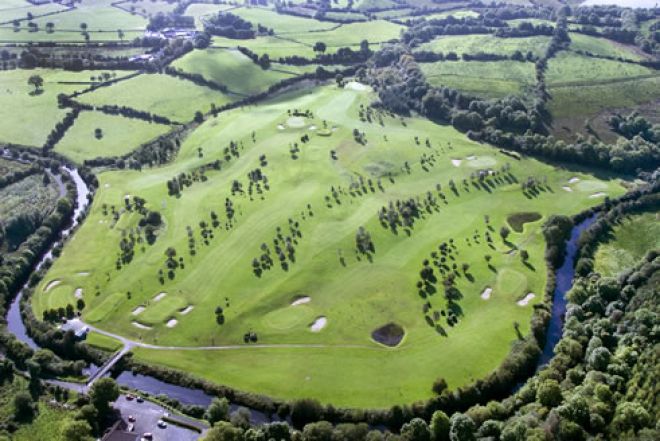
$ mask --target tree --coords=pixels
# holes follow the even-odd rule
[[[444,378],[440,377],[440,378],[436,379],[433,384],[432,389],[435,393],[439,395],[443,393],[447,388],[448,386],[446,381]]]
[[[204,418],[212,425],[220,421],[228,421],[229,415],[229,403],[227,399],[223,397],[224,398],[214,398],[205,413]]]
[[[301,399],[296,401],[292,404],[291,413],[291,419],[294,426],[302,428],[307,423],[320,420],[323,413],[323,408],[319,402],[313,399]]]
[[[123,30],[119,29],[118,28],[117,32],[118,37],[122,43],[125,35]]]
[[[35,87],[35,92],[38,92],[43,85],[44,81],[42,77],[38,75],[31,75],[28,79],[28,85],[31,85]]]
[[[434,412],[432,416],[430,425],[431,437],[433,441],[449,441],[450,422],[449,418],[444,411],[439,410]]]
[[[208,431],[204,441],[243,441],[243,432],[241,429],[233,427],[230,423],[222,421],[213,427]]]
[[[94,439],[91,436],[91,428],[89,424],[85,421],[79,420],[72,420],[67,422],[63,425],[61,430],[62,438],[68,441],[90,441]]]
[[[17,420],[21,421],[25,421],[30,419],[34,416],[35,410],[35,406],[32,398],[28,392],[22,391],[16,394],[13,401],[14,407],[14,415]]]
[[[520,252],[520,255],[523,262],[527,262],[529,258],[529,254],[527,250],[522,249]]]
[[[80,23],[80,28],[83,32],[87,32],[86,31],[88,27],[86,23],[85,22],[81,22],[83,23]]]
[[[197,123],[202,123],[204,120],[204,116],[202,112],[198,111],[196,111],[194,117],[194,121]]]
[[[413,418],[410,422],[403,425],[401,431],[401,436],[402,440],[407,441],[431,441],[431,433],[429,427],[425,421],[420,418]]]
[[[591,352],[588,359],[589,365],[593,367],[593,369],[601,371],[606,371],[611,359],[611,353],[607,348],[603,347],[598,347]]]
[[[343,87],[344,78],[342,74],[337,74],[335,78],[336,83],[338,87]]]
[[[93,432],[96,432],[98,425],[98,412],[94,405],[89,404],[81,406],[74,418],[77,420],[81,420],[85,422],[89,425]]]
[[[119,396],[119,387],[114,379],[105,377],[100,379],[93,384],[89,393],[91,402],[97,410],[100,416],[106,415],[109,410],[109,403],[115,401]]]
[[[507,239],[510,234],[510,230],[508,227],[504,226],[500,228],[500,236],[501,236],[503,241],[507,241]]]
[[[102,139],[103,135],[103,132],[101,128],[96,128],[95,131],[95,138],[99,140]]]
[[[450,430],[449,435],[450,441],[474,441],[475,439],[474,432],[476,428],[474,421],[467,415],[460,413],[454,413],[450,420]]]
[[[554,407],[560,404],[562,400],[562,393],[558,381],[550,379],[544,381],[539,385],[537,390],[536,397],[537,401],[544,406],[549,408]]]
[[[302,434],[304,441],[332,441],[333,437],[333,427],[329,422],[325,421],[320,421],[307,424],[304,428]]]
[[[317,52],[325,53],[327,46],[324,42],[319,42],[321,41],[317,42],[316,42],[313,48],[314,51]]]

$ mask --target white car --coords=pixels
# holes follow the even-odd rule
[[[159,428],[163,429],[167,428],[167,424],[166,422],[162,420],[158,420],[157,425]]]

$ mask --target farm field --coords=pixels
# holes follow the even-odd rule
[[[223,4],[192,3],[185,9],[185,15],[194,17],[196,26],[199,29],[203,29],[203,24],[201,19],[205,16],[215,14],[219,12],[228,10],[236,8],[236,6]]]
[[[309,45],[313,45],[320,41],[325,43],[330,48],[336,47],[357,46],[365,39],[370,43],[381,43],[399,38],[402,26],[383,20],[375,20],[363,23],[354,23],[344,24],[336,28],[315,32],[288,32],[285,34],[286,38]]]
[[[25,0],[4,0],[0,6],[0,23],[8,22],[10,25],[13,20],[22,20],[27,18],[28,13],[32,14],[34,17],[46,14],[50,14],[54,12],[66,10],[68,8],[56,3],[48,3],[41,5],[35,5],[30,3]]]
[[[3,104],[0,108],[0,141],[20,144],[42,146],[52,128],[66,116],[67,110],[58,108],[57,95],[61,93],[71,93],[82,90],[91,85],[90,78],[102,72],[96,71],[87,71],[75,72],[46,69],[35,69],[33,70],[16,70],[0,72],[0,99]],[[35,88],[26,82],[31,75],[38,75],[43,78],[44,84],[39,93],[35,93]],[[111,74],[126,74],[110,71],[104,71]],[[17,108],[21,108],[21,112],[16,112]]]
[[[100,112],[84,111],[79,115],[74,124],[66,133],[54,150],[80,163],[87,159],[92,159],[98,157],[121,156],[131,152],[141,144],[168,132],[170,128],[166,125],[151,123],[136,119],[125,118],[121,116],[109,115]],[[97,128],[102,130],[102,137],[98,139],[95,133]]]
[[[243,344],[244,333],[254,332],[261,347],[242,346],[234,350],[133,350],[138,359],[172,367],[243,390],[285,398],[313,397],[340,406],[383,407],[431,397],[430,383],[442,375],[453,388],[481,377],[499,365],[515,337],[514,320],[526,334],[533,305],[540,301],[545,282],[541,225],[550,213],[574,214],[596,203],[605,195],[613,197],[624,193],[617,180],[600,180],[588,174],[555,168],[527,158],[517,161],[488,146],[474,143],[451,128],[412,117],[402,122],[385,114],[373,114],[374,123],[360,121],[358,112],[374,98],[368,89],[351,82],[342,90],[333,85],[288,94],[264,104],[227,112],[204,123],[185,140],[174,163],[146,171],[108,171],[99,173],[99,187],[88,219],[67,245],[32,298],[35,314],[74,301],[78,287],[87,305],[82,318],[96,327],[150,344],[193,347]],[[450,264],[467,264],[455,283],[460,295],[449,306],[440,293],[419,295],[416,285],[421,267],[442,242],[453,243]],[[160,211],[164,221],[153,246],[137,241],[131,261],[117,265],[121,237],[140,236],[138,213],[122,208],[135,197],[144,198],[147,209]],[[389,229],[380,224],[378,212],[391,202],[417,197],[431,202],[410,228]],[[183,187],[178,197],[168,195],[167,181],[218,159],[223,161],[220,171],[208,170],[205,179]],[[255,274],[254,259],[272,252],[278,233],[293,236],[289,257]],[[503,242],[497,231],[518,211],[539,213],[539,217]],[[396,349],[373,341],[372,331],[392,321],[406,332]],[[530,176],[547,178],[547,185],[537,193],[524,195],[519,182]],[[376,252],[363,254],[356,251],[356,233],[362,226],[370,236]],[[497,171],[482,188],[470,179],[478,171]],[[246,175],[255,177],[256,169],[268,179],[250,191]],[[170,276],[165,264],[170,248],[179,263]],[[573,178],[581,179],[571,193],[561,190]],[[364,133],[365,145],[354,141],[353,128]],[[523,264],[517,250],[529,251],[529,265]],[[219,225],[211,227],[211,211],[219,215]],[[217,307],[222,308],[223,324],[217,324]],[[226,146],[236,150],[226,158]],[[450,191],[450,179],[455,182],[456,192]],[[235,182],[242,183],[243,193],[237,191]],[[484,255],[491,255],[490,270]],[[310,142],[299,141],[306,134]],[[408,375],[395,375],[405,369]]]
[[[260,56],[267,53],[271,60],[276,60],[281,57],[294,56],[300,56],[308,58],[314,58],[315,54],[312,46],[281,38],[268,36],[258,37],[254,39],[238,40],[215,36],[212,40],[212,48],[234,49],[239,46],[245,47]]]
[[[131,79],[119,82],[107,87],[99,88],[89,93],[79,96],[79,101],[94,105],[115,105],[126,106],[169,118],[174,121],[185,122],[192,120],[196,111],[209,112],[212,103],[220,106],[232,101],[233,97],[205,86],[199,86],[190,81],[163,74],[143,74]]]
[[[630,216],[624,219],[614,230],[612,239],[599,247],[594,257],[594,271],[609,277],[615,277],[621,272],[631,267],[649,251],[660,248],[660,220],[657,213],[646,213],[638,215]]]
[[[273,30],[276,35],[282,35],[296,33],[318,32],[335,28],[338,24],[300,17],[290,15],[280,14],[274,11],[260,8],[253,8],[243,7],[230,11],[234,14],[250,22],[255,26],[259,24]]]
[[[614,57],[637,61],[646,59],[646,57],[642,56],[632,48],[622,44],[609,40],[573,32],[569,33],[571,41],[570,49],[577,51],[589,52],[595,55]]]
[[[479,61],[445,61],[429,63],[420,63],[420,67],[430,85],[458,88],[474,94],[489,97],[501,97],[501,96],[522,94],[526,87],[533,86],[535,79],[535,72],[533,63],[510,61],[485,62]]]
[[[271,85],[289,77],[292,75],[271,69],[265,70],[255,64],[248,58],[237,50],[215,49],[207,49],[194,51],[175,61],[172,65],[177,68],[190,73],[200,74],[206,79],[227,86],[230,92],[237,94],[248,95],[254,94],[264,91]]]
[[[463,54],[473,55],[482,52],[486,53],[510,56],[516,51],[520,51],[524,55],[531,51],[537,57],[542,55],[545,51],[550,42],[550,37],[542,36],[519,38],[497,38],[490,35],[462,35],[460,36],[443,36],[421,45],[418,49],[426,51],[439,52],[446,54],[450,52],[456,53],[459,57]]]
[[[546,80],[549,87],[616,83],[635,79],[654,78],[660,75],[652,69],[636,64],[624,63],[612,60],[592,58],[566,52],[561,52],[548,62],[548,66],[546,74]]]

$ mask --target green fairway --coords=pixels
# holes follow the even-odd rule
[[[419,46],[419,50],[438,52],[445,54],[452,52],[456,53],[459,57],[463,54],[469,54],[473,55],[482,52],[486,53],[510,56],[517,50],[525,56],[527,52],[531,52],[536,56],[542,56],[550,42],[550,37],[544,36],[540,36],[520,38],[497,38],[490,35],[474,35],[446,36],[440,37]]]
[[[163,74],[143,74],[128,80],[119,82],[109,87],[103,87],[79,97],[80,101],[94,105],[113,105],[126,106],[158,115],[167,117],[174,121],[187,122],[192,120],[196,111],[209,112],[212,103],[220,107],[236,98],[204,86],[199,86],[189,81]]]
[[[85,111],[80,113],[74,124],[56,146],[55,151],[63,154],[78,162],[99,157],[119,156],[129,153],[141,144],[166,133],[170,130],[169,126],[140,120],[105,114],[98,112]],[[98,139],[95,133],[96,128],[102,129],[102,138]]]
[[[236,50],[217,49],[195,50],[176,61],[172,65],[186,72],[200,74],[206,79],[228,86],[229,91],[239,94],[250,95],[265,91],[269,86],[292,76],[291,74],[278,71],[272,69],[264,70],[251,61],[248,57]]]
[[[16,70],[0,72],[0,100],[3,104],[0,108],[0,141],[29,145],[40,146],[45,142],[47,136],[55,125],[65,117],[67,110],[58,108],[57,95],[61,93],[69,94],[89,87],[90,77],[98,75],[100,71],[84,71],[80,72],[60,71],[48,69],[35,69],[31,70]],[[28,78],[34,74],[43,77],[44,85],[39,92],[35,94],[35,88],[27,83]],[[123,75],[131,72],[110,72],[112,74]],[[18,113],[15,109],[22,109]]]
[[[99,173],[99,186],[88,218],[68,244],[32,297],[35,314],[40,318],[43,310],[75,301],[73,292],[64,300],[45,291],[49,281],[59,280],[63,286],[82,288],[86,306],[82,318],[100,328],[151,344],[181,346],[242,345],[245,332],[255,332],[264,348],[246,347],[230,350],[134,350],[138,359],[172,367],[240,389],[286,398],[312,397],[341,406],[384,407],[430,397],[432,381],[442,375],[453,389],[483,376],[498,366],[516,337],[513,322],[526,334],[534,304],[541,300],[545,284],[544,244],[538,222],[526,223],[521,233],[513,232],[508,240],[530,252],[529,267],[496,233],[517,212],[573,214],[600,201],[589,197],[594,189],[613,197],[624,193],[619,183],[578,174],[582,181],[593,182],[588,190],[571,193],[560,190],[576,173],[552,167],[531,159],[515,161],[490,146],[474,143],[450,127],[411,117],[404,121],[381,114],[387,135],[379,124],[359,121],[359,109],[374,99],[368,88],[353,86],[342,89],[332,86],[289,93],[265,104],[225,112],[205,122],[186,139],[174,163],[146,171],[110,171]],[[421,296],[416,287],[423,261],[450,239],[455,242],[448,264],[457,263],[456,286],[462,298],[449,305],[441,291]],[[138,214],[123,207],[135,195],[146,200],[147,209],[160,211],[164,221],[152,246],[137,240],[131,261],[117,265],[122,237],[142,237]],[[402,226],[395,232],[379,222],[379,210],[392,202],[416,197],[433,199],[407,233]],[[167,181],[217,159],[224,161],[220,171],[207,170],[206,179],[184,187],[178,197],[168,195]],[[398,348],[387,348],[371,340],[372,331],[392,321],[407,333]],[[532,198],[525,197],[518,183],[530,176],[547,176],[548,187]],[[369,257],[356,252],[356,232],[363,226],[372,239],[376,252]],[[289,238],[294,258],[274,251],[278,231]],[[488,179],[488,192],[469,178],[477,170],[500,171]],[[254,273],[254,260],[263,261],[264,248],[272,255],[274,267]],[[249,190],[248,175],[254,177],[256,169],[269,180]],[[175,253],[176,269],[168,276],[165,253]],[[366,145],[354,141],[353,129],[364,132]],[[537,295],[526,305],[516,303],[529,292]],[[494,288],[488,300],[480,297],[485,286]],[[211,212],[217,213],[220,223],[211,228]],[[230,223],[226,200],[231,200],[233,216]],[[493,231],[489,233],[483,216],[488,214]],[[232,142],[236,155],[224,153]],[[244,193],[230,191],[241,182]],[[457,317],[453,325],[441,313]],[[450,190],[449,180],[456,182],[456,193]],[[308,303],[291,304],[306,296]],[[291,348],[287,344],[317,346]],[[491,255],[490,269],[484,256]],[[436,325],[449,336],[439,335]]]
[[[498,61],[494,62],[476,61],[442,61],[431,63],[420,63],[421,68],[429,83],[434,86],[445,86],[488,97],[499,97],[512,94],[521,94],[535,83],[535,69],[532,63],[512,61]]]
[[[614,228],[613,239],[604,244],[600,245],[595,255],[595,271],[605,276],[614,276],[631,267],[649,251],[660,248],[660,219],[657,213],[647,213],[640,215],[631,216],[622,220],[619,225]]]

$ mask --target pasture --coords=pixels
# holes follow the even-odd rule
[[[200,74],[206,79],[227,86],[230,92],[242,95],[252,95],[266,90],[270,86],[293,75],[278,71],[273,68],[265,70],[255,64],[247,57],[237,50],[215,49],[207,49],[205,50],[196,50],[175,61],[172,65],[186,72]]]
[[[509,56],[513,54],[516,50],[521,52],[524,56],[527,52],[531,52],[536,56],[542,56],[546,50],[550,42],[550,37],[543,36],[539,36],[519,38],[497,38],[490,35],[474,34],[476,35],[445,36],[440,37],[419,46],[419,50],[438,52],[445,54],[452,52],[456,53],[459,57],[463,54],[469,54],[473,55],[480,52]]]
[[[137,359],[176,368],[239,389],[285,398],[313,397],[340,406],[384,407],[430,397],[432,382],[442,375],[453,389],[481,377],[497,367],[515,339],[514,322],[527,334],[533,305],[540,301],[545,287],[544,245],[540,227],[550,213],[573,214],[595,204],[594,191],[614,197],[624,192],[616,180],[601,181],[586,174],[555,168],[532,159],[515,160],[488,146],[475,143],[451,128],[413,117],[401,120],[380,112],[364,110],[373,99],[370,89],[352,83],[342,90],[333,85],[288,93],[262,104],[227,112],[206,121],[185,140],[174,163],[144,171],[107,171],[99,173],[99,186],[89,216],[55,262],[32,298],[35,314],[75,301],[75,288],[80,288],[86,304],[82,319],[101,328],[146,343],[187,347],[242,345],[232,350],[134,350]],[[144,241],[138,212],[124,208],[135,196],[145,199],[147,209],[160,212],[163,223],[152,246]],[[420,213],[408,227],[387,225],[379,213],[391,203],[414,200]],[[392,321],[406,330],[402,342],[394,349],[372,340],[372,331]],[[221,159],[221,170],[207,169],[204,179],[193,179],[175,195],[168,194],[168,181],[182,174],[199,173],[199,166]],[[439,279],[455,273],[455,291],[445,297],[441,281],[431,282],[422,290],[416,287],[426,259]],[[517,212],[538,213],[504,241],[497,232]],[[523,192],[519,183],[531,176],[548,180],[536,192]],[[590,184],[570,193],[561,189],[575,175]],[[121,260],[121,238],[134,241],[131,259]],[[69,289],[52,297],[46,288],[55,281]],[[243,338],[251,331],[265,347],[251,347]],[[375,251],[358,251],[366,231]],[[527,305],[516,303],[530,293],[536,294]],[[519,251],[525,248],[530,260],[523,264]],[[493,294],[486,300],[481,295],[488,286]],[[293,303],[303,297],[310,297],[305,304]],[[483,185],[475,177],[481,172]]]
[[[74,124],[66,133],[60,142],[56,146],[54,150],[80,163],[85,160],[100,157],[122,156],[129,153],[142,144],[168,132],[170,128],[166,125],[151,123],[142,120],[128,118],[91,111],[83,111],[79,115]],[[96,129],[101,129],[102,133],[100,138],[96,136]]]
[[[576,51],[588,52],[596,55],[620,58],[637,61],[646,59],[648,57],[640,55],[641,51],[636,50],[634,47],[627,46],[607,39],[595,37],[578,33],[573,32],[569,33],[571,41],[569,48]]]
[[[594,258],[594,271],[609,277],[615,277],[621,272],[632,267],[649,251],[660,248],[660,219],[657,213],[645,213],[624,218],[615,228],[611,240],[599,246]]]
[[[462,90],[477,95],[488,97],[501,97],[507,95],[520,95],[529,87],[533,86],[535,79],[535,72],[533,63],[510,61],[485,62],[481,61],[461,61],[445,61],[430,63],[420,63],[419,66],[430,84],[434,86],[444,86]]]
[[[209,112],[212,103],[219,107],[233,100],[231,96],[204,86],[199,86],[190,81],[163,74],[143,74],[136,77],[116,83],[108,87],[103,87],[80,96],[79,101],[94,105],[115,105],[126,106],[169,118],[174,121],[185,122],[192,120],[196,111]]]

